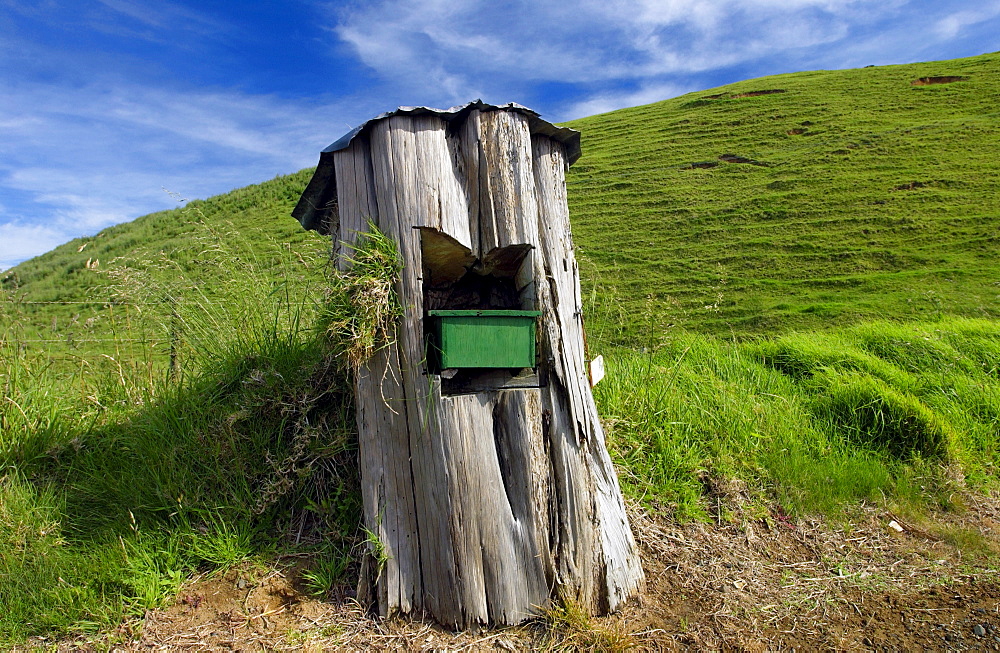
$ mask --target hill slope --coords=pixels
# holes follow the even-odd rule
[[[232,315],[238,306],[272,313],[278,304],[305,304],[306,317],[322,293],[321,285],[327,269],[328,239],[302,229],[289,214],[312,172],[306,170],[204,200],[193,200],[182,208],[150,214],[104,230],[92,237],[78,238],[11,269],[1,279],[4,301],[0,303],[0,336],[25,350],[41,353],[60,366],[75,365],[79,359],[108,354],[129,362],[164,364],[169,358],[183,362],[198,339],[219,339],[240,320]],[[122,343],[129,343],[134,351],[122,352]]]
[[[959,60],[840,71],[818,71],[762,78],[567,123],[583,132],[584,157],[569,171],[569,198],[586,291],[594,291],[590,325],[596,339],[635,341],[653,325],[676,323],[702,332],[760,334],[852,322],[863,317],[911,318],[945,313],[992,317],[1000,313],[1000,264],[994,256],[1000,227],[1000,165],[995,154],[1000,138],[1000,53]],[[223,273],[205,250],[225,246],[231,255],[276,270],[323,250],[323,239],[302,232],[288,214],[309,175],[304,171],[173,210],[153,214],[72,242],[14,268],[4,276],[3,289],[19,289],[20,309],[39,328],[32,340],[79,340],[88,336],[81,325],[99,328],[115,283],[100,273],[116,258],[168,287],[175,281],[224,297]],[[28,301],[96,301],[94,305],[24,304]]]
[[[634,521],[652,586],[640,634],[658,645],[868,647],[885,640],[933,648],[962,634],[932,629],[963,620],[968,638],[986,636],[979,596],[996,597],[997,495],[1000,461],[1000,321],[938,314],[996,315],[996,263],[989,257],[998,232],[996,166],[988,157],[997,142],[997,55],[959,61],[856,71],[806,73],[750,82],[579,121],[588,151],[570,174],[570,200],[591,302],[591,340],[603,345],[610,372],[594,393],[625,494],[650,513]],[[62,246],[4,276],[0,339],[0,645],[50,645],[52,636],[110,628],[167,602],[196,621],[199,643],[219,618],[218,637],[288,630],[280,645],[302,646],[311,626],[338,635],[343,621],[321,624],[298,608],[306,603],[295,587],[329,599],[354,586],[361,557],[386,555],[362,528],[352,395],[337,342],[314,311],[332,284],[324,276],[327,240],[302,231],[287,214],[309,176],[306,171],[144,218]],[[575,624],[562,641],[544,631],[523,645],[607,648],[615,633],[589,633],[566,607],[549,615],[554,629]],[[750,341],[729,340],[729,333],[770,335],[795,326],[803,331]],[[911,87],[910,80],[946,74],[967,79]],[[897,318],[929,314],[932,319],[902,323],[864,319],[873,313]],[[816,513],[852,521],[848,527],[822,526]],[[237,602],[216,603],[224,575]],[[607,346],[614,340],[642,342],[648,351]],[[937,601],[913,596],[948,584]],[[209,585],[183,585],[192,575],[204,575]],[[313,624],[278,617],[287,609]],[[111,638],[132,637],[124,625]]]
[[[1000,227],[1000,165],[995,152],[1000,140],[1000,53],[959,60],[853,70],[808,72],[757,79],[568,123],[583,133],[584,156],[569,172],[569,197],[576,241],[591,266],[581,266],[585,274],[624,308],[606,318],[626,323],[626,336],[639,334],[650,296],[653,314],[707,332],[768,333],[852,321],[863,316],[912,317],[945,311],[971,316],[996,316],[1000,308],[996,252]]]

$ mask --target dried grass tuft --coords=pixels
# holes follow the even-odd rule
[[[351,371],[355,372],[378,351],[395,342],[396,324],[402,313],[402,307],[395,289],[403,265],[394,241],[382,233],[370,221],[369,231],[361,236],[355,246],[350,268],[343,272],[337,272],[329,292],[322,321],[335,349]]]

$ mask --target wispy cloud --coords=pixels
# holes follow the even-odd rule
[[[940,39],[952,39],[958,37],[967,28],[990,20],[1000,16],[1000,1],[995,0],[991,2],[985,2],[975,9],[966,9],[953,12],[938,21],[934,30]]]
[[[4,9],[46,25],[55,32],[70,29],[78,31],[86,29],[105,34],[176,46],[183,40],[178,36],[186,33],[198,39],[220,39],[233,33],[232,26],[207,14],[167,0],[74,0],[70,5],[63,0],[47,0],[43,2],[26,2],[18,0],[7,0],[4,4]]]
[[[7,270],[26,258],[25,253],[41,253],[49,250],[69,240],[62,230],[52,228],[45,225],[29,224],[21,222],[0,222],[0,241],[4,244],[0,251],[0,271]]]
[[[361,60],[386,78],[411,80],[415,84],[446,78],[466,86],[493,75],[493,83],[515,79],[584,83],[628,79],[636,80],[669,73],[686,73],[717,68],[770,53],[832,42],[844,37],[857,5],[875,5],[857,0],[746,0],[742,2],[705,2],[701,0],[673,0],[587,1],[571,5],[557,0],[540,0],[503,5],[485,0],[424,0],[412,1],[388,0],[338,12],[335,33],[354,48]],[[878,3],[888,12],[894,2]]]
[[[234,92],[202,92],[109,83],[93,83],[72,92],[39,84],[0,84],[0,125],[4,127],[6,156],[0,159],[0,194],[8,198],[0,212],[0,265],[5,266],[51,249],[52,245],[149,212],[177,206],[164,188],[190,198],[208,196],[315,164],[319,150],[361,118],[338,106],[314,105]]]
[[[119,14],[151,27],[164,28],[168,27],[173,28],[177,27],[200,32],[229,32],[229,26],[202,13],[194,11],[176,3],[160,0],[152,4],[135,0],[97,0],[99,4]]]
[[[571,120],[607,112],[626,106],[636,106],[655,102],[696,90],[696,87],[671,84],[652,84],[633,91],[617,91],[594,95],[584,100],[568,106],[559,116],[559,120]]]
[[[189,198],[206,197],[315,164],[320,149],[372,112],[385,109],[381,101],[350,96],[287,97],[245,90],[236,85],[207,84],[169,74],[175,61],[185,61],[188,70],[198,70],[198,61],[211,64],[210,52],[229,57],[232,41],[242,37],[234,25],[176,2],[143,0],[83,0],[70,6],[63,0],[25,4],[14,1],[0,6],[0,20],[19,26],[0,42],[0,217],[0,265],[6,266],[49,250],[53,245],[150,212],[178,205],[163,188]]]
[[[818,67],[851,67],[865,58],[900,57],[900,48],[927,49],[928,42],[958,35],[964,27],[992,19],[1000,12],[997,0],[969,11],[961,0],[747,0],[585,0],[572,4],[557,0],[536,0],[502,4],[484,0],[384,0],[350,8],[332,7],[334,31],[376,74],[402,88],[412,88],[430,103],[449,104],[482,94],[491,97],[532,92],[538,83],[570,84],[578,87],[577,97],[553,108],[560,119],[579,115],[581,111],[618,109],[640,100],[666,99],[651,94],[657,89],[667,93],[711,86],[704,81],[727,70],[742,72],[766,61],[774,73]]]
[[[195,4],[185,0],[1,0],[0,13],[0,135],[0,267],[47,250],[54,244],[177,203],[163,188],[188,197],[205,197],[314,164],[321,148],[364,119],[400,104],[447,106],[479,97],[492,102],[519,101],[558,121],[646,103],[747,78],[774,73],[959,57],[996,49],[995,34],[1000,32],[1000,0],[663,0],[512,0],[372,0],[365,3],[318,0],[291,3]]]

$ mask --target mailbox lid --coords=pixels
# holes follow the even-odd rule
[[[507,310],[492,309],[488,310],[433,310],[428,312],[431,323],[432,345],[439,369],[460,368],[527,368],[535,366],[536,334],[535,322],[541,311]]]

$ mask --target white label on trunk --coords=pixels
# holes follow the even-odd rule
[[[595,386],[605,377],[605,368],[603,356],[599,355],[590,362],[590,382],[591,388]]]

